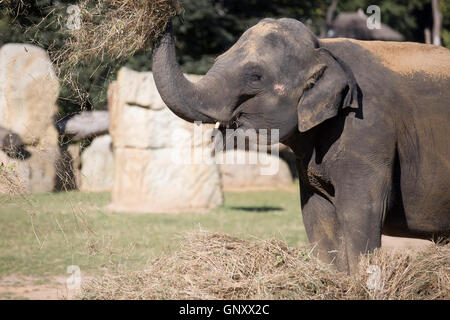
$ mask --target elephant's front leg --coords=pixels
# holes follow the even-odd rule
[[[348,267],[345,247],[343,241],[343,233],[338,221],[335,208],[333,204],[323,197],[317,194],[311,192],[307,189],[301,187],[302,203],[302,211],[303,221],[309,241],[313,248],[313,253],[317,254],[318,258],[325,263],[334,263],[339,271],[348,272]]]
[[[383,220],[387,209],[389,189],[389,183],[388,174],[376,177],[372,176],[365,179],[356,179],[350,182],[343,181],[341,188],[336,190],[336,197],[335,202],[336,212],[339,222],[342,227],[344,243],[350,272],[352,274],[358,271],[359,256],[364,253],[370,252],[377,248],[381,247],[381,240]]]

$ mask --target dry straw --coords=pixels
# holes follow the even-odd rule
[[[63,64],[73,65],[82,61],[100,57],[102,59],[106,56],[115,59],[133,56],[136,51],[148,47],[161,33],[169,20],[181,11],[177,0],[83,0],[78,4],[81,21],[80,27],[70,30],[71,37],[57,56],[55,61],[63,61]]]
[[[284,243],[277,240],[252,242],[217,233],[200,232],[187,235],[178,251],[174,253],[157,259],[150,263],[145,271],[105,276],[87,283],[83,289],[82,298],[87,299],[450,299],[450,245],[440,246],[432,244],[422,251],[397,252],[380,250],[362,259],[359,274],[352,276],[337,272],[330,266],[317,261],[307,248],[290,248]],[[367,282],[373,274],[368,273],[370,266],[378,268],[380,277],[376,288],[371,289]]]
[[[6,164],[0,161],[0,194],[7,196],[5,197],[0,197],[0,206],[3,201],[9,200],[10,197],[14,195],[22,195],[26,194],[24,182],[16,171],[15,164]]]
[[[88,64],[99,59],[101,63],[119,63],[134,55],[139,50],[149,48],[152,44],[164,30],[169,20],[181,12],[181,8],[177,0],[81,0],[77,5],[77,14],[79,14],[79,28],[65,28],[69,34],[62,47],[54,51],[50,50],[50,54],[61,80],[71,88],[83,105],[87,99],[87,94],[78,84],[77,68],[82,64]],[[62,20],[68,20],[66,16]],[[77,22],[72,19],[72,23]]]

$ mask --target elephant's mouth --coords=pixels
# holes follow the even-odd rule
[[[224,133],[227,129],[230,130],[235,130],[239,128],[239,122],[238,122],[240,114],[239,114],[230,119],[229,121],[225,123],[221,122],[217,122],[215,128]]]
[[[245,99],[240,98],[233,109],[233,112],[231,118],[226,122],[217,122],[216,125],[216,129],[217,129],[224,134],[225,134],[227,129],[230,130],[235,130],[239,128],[240,124],[239,119],[243,113],[242,110],[245,106],[246,102],[252,97],[248,96],[244,98]]]
[[[236,102],[232,109],[233,111],[229,120],[225,122],[216,122],[215,128],[221,135],[221,143],[223,143],[223,147],[226,148],[231,144],[235,142],[237,137],[243,134],[245,135],[244,131],[251,128],[250,123],[248,123],[248,116],[251,115],[244,111],[249,107],[248,102],[257,95],[255,94],[248,95],[241,95]],[[216,143],[218,142],[216,139]]]
[[[219,125],[216,124],[216,128],[222,131],[224,131],[227,129],[235,130],[242,127],[242,121],[240,121],[241,116],[242,116],[246,113],[243,111],[248,105],[249,100],[250,100],[256,96],[256,94],[243,94],[245,95],[240,95],[232,109],[232,114],[230,120],[229,120],[225,123],[219,123]]]
[[[228,149],[235,149],[236,147],[234,143],[234,138],[236,135],[236,130],[241,127],[239,122],[239,118],[242,113],[236,113],[230,120],[226,122],[216,122],[215,127],[216,132],[213,136],[213,140],[215,145],[215,151],[220,151],[218,150],[224,151]]]

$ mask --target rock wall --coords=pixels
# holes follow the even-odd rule
[[[212,128],[203,131],[202,135],[194,137],[194,125],[183,120],[176,116],[165,106],[156,89],[152,74],[148,72],[142,73],[123,68],[119,71],[117,81],[112,84],[108,91],[110,114],[110,133],[113,139],[115,170],[111,209],[123,211],[152,212],[178,212],[212,208],[223,203],[220,174],[218,167],[214,162],[212,153],[213,149],[210,139]],[[187,163],[195,153],[194,148],[202,146],[207,162]],[[199,76],[189,76],[191,81],[197,80]]]
[[[0,48],[0,126],[7,129],[20,136],[24,144],[23,149],[13,155],[0,151],[1,176],[0,181],[0,192],[5,193],[30,192],[45,192],[52,191],[55,186],[57,173],[55,168],[55,164],[59,156],[58,135],[53,123],[55,114],[57,110],[56,102],[59,92],[59,84],[48,55],[45,50],[35,46],[26,44],[6,44]]]
[[[236,151],[226,151],[222,157],[232,156],[234,161],[226,162],[220,165],[220,169],[222,176],[223,186],[225,190],[247,190],[268,189],[288,187],[292,185],[293,179],[287,163],[277,156],[254,151],[234,150]],[[238,159],[245,160],[239,164]]]

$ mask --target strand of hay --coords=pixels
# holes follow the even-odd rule
[[[86,299],[450,299],[450,246],[430,245],[426,250],[419,252],[396,252],[380,250],[371,255],[363,257],[359,274],[352,276],[336,272],[331,266],[321,263],[311,255],[307,248],[290,248],[284,243],[278,240],[250,242],[226,235],[206,232],[187,234],[178,251],[173,254],[159,258],[150,263],[145,271],[105,276],[87,283],[83,288],[81,298]],[[379,288],[370,290],[367,283],[371,274],[367,273],[369,266],[375,266],[381,270]]]

